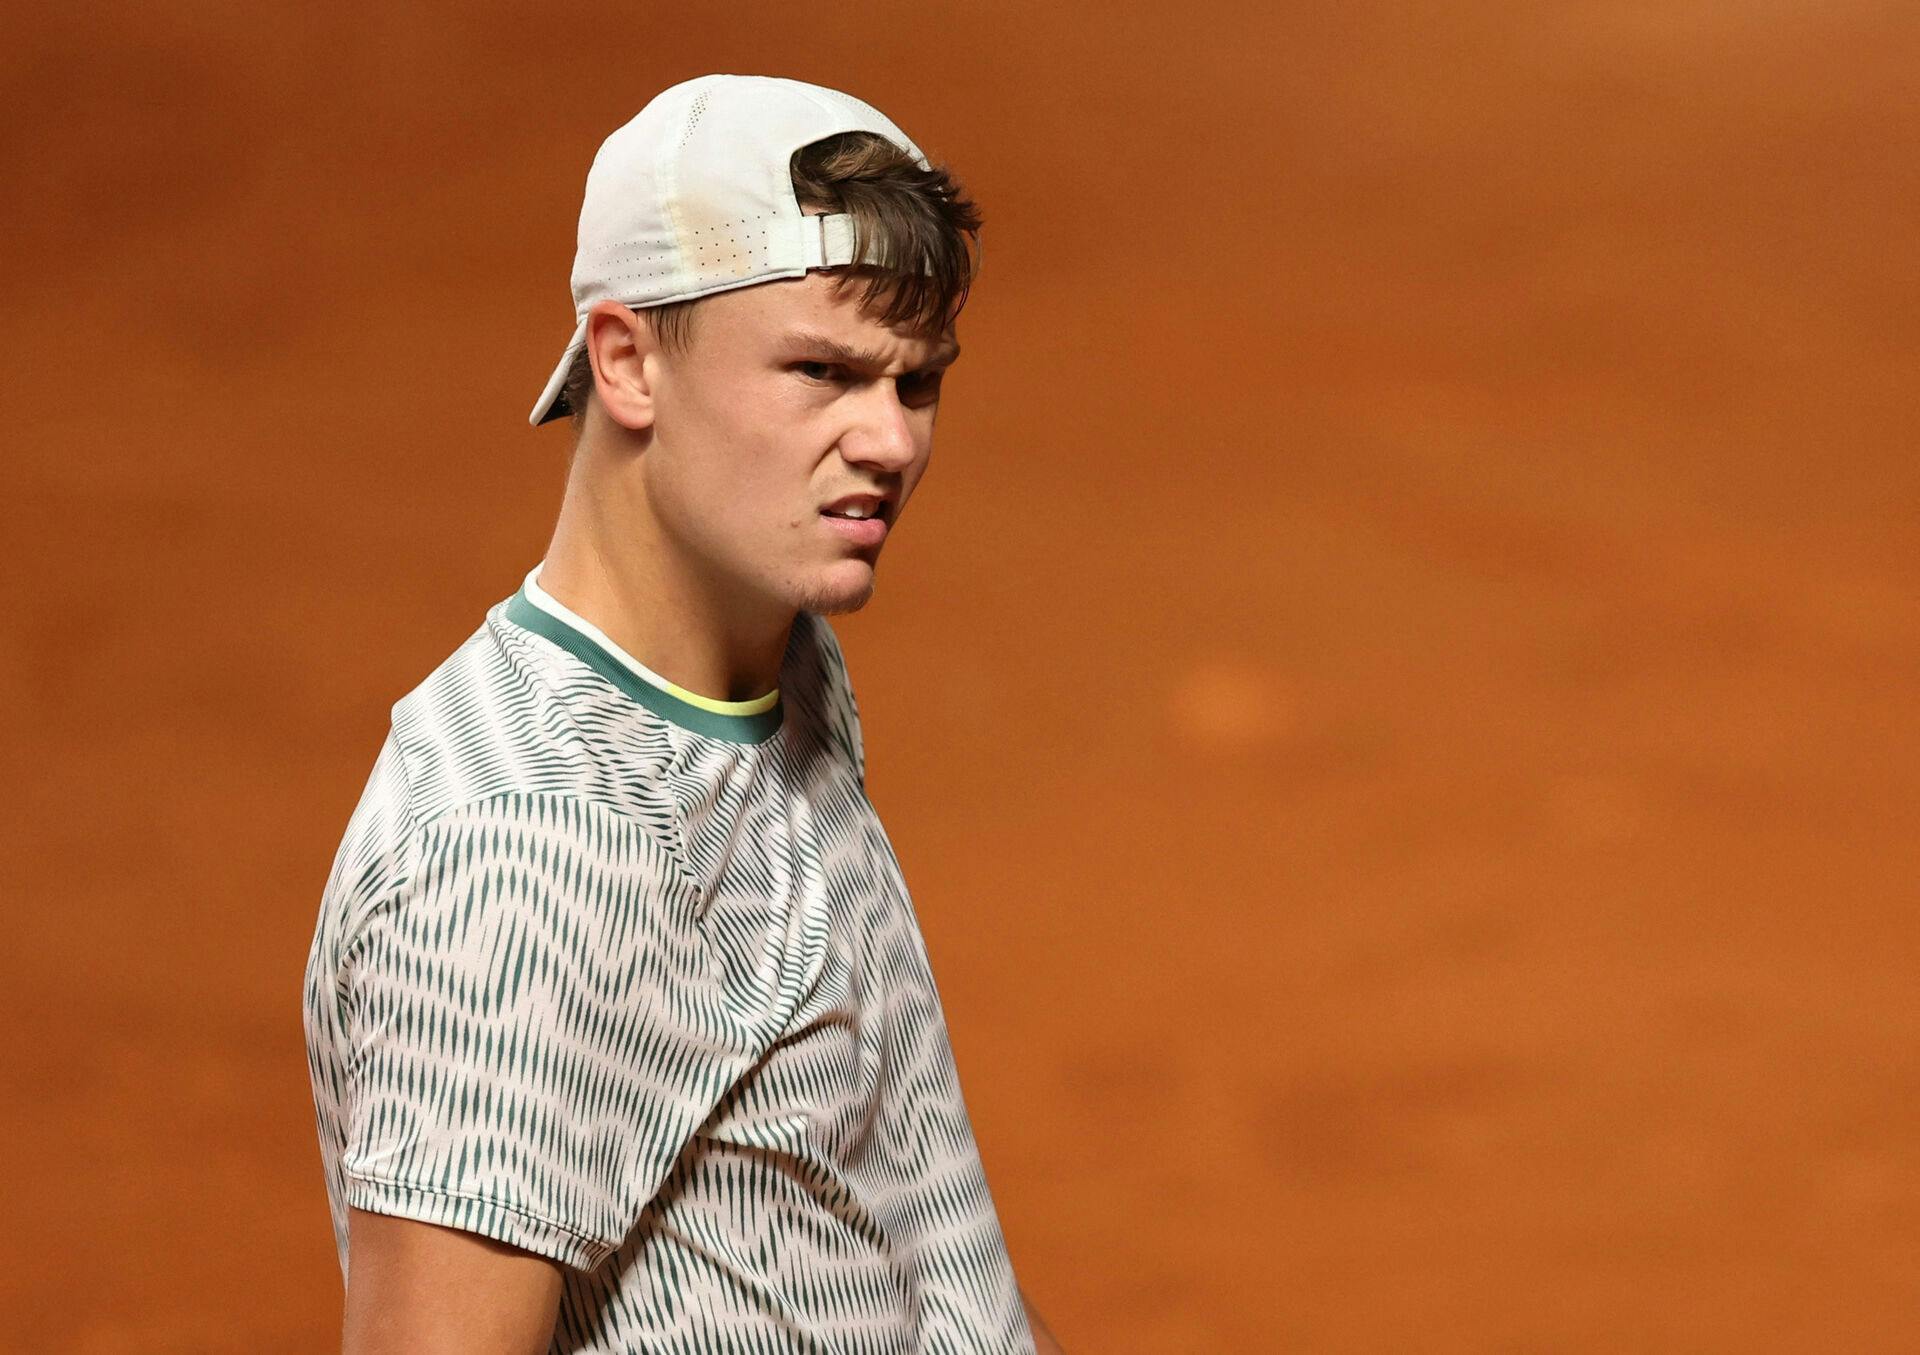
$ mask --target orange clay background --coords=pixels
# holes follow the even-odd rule
[[[14,766],[6,827],[4,1348],[30,1352],[322,1352],[336,1347],[340,1298],[299,1030],[299,985],[322,882],[397,700],[464,639],[539,557],[559,501],[568,435],[523,421],[572,323],[566,280],[583,174],[600,139],[664,85],[707,70],[786,74],[859,92],[961,171],[988,214],[985,256],[931,471],[884,557],[873,605],[839,623],[866,723],[873,789],[924,920],[978,1137],[1020,1278],[1073,1352],[1890,1352],[1920,1349],[1920,850],[1920,551],[1913,404],[1920,353],[1915,7],[1857,0],[1335,6],[160,4],[5,19],[5,698]]]

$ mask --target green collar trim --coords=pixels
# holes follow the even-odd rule
[[[550,641],[578,657],[627,696],[668,721],[694,733],[735,743],[758,744],[772,737],[783,725],[783,698],[778,698],[767,710],[746,716],[710,711],[686,701],[640,678],[596,641],[528,600],[523,586],[507,601],[505,613],[507,620]]]

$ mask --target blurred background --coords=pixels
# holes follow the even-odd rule
[[[796,76],[868,98],[957,171],[986,210],[985,257],[932,464],[865,611],[836,621],[863,711],[874,795],[913,887],[1015,1269],[1070,1351],[1910,1351],[1920,1346],[1920,1004],[1914,1000],[1920,773],[1920,477],[1910,410],[1920,354],[1918,10],[1878,0],[1294,6],[242,4],[9,10],[5,37],[4,502],[13,572],[1,666],[15,768],[4,859],[10,1233],[0,1247],[5,1349],[88,1352],[337,1350],[340,1298],[300,1032],[300,976],[329,863],[397,701],[540,559],[560,497],[568,435],[524,420],[572,325],[567,279],[582,181],[598,141],[667,84],[711,70]]]

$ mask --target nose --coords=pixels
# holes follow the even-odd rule
[[[915,424],[915,411],[901,402],[895,384],[889,380],[873,381],[864,395],[856,421],[841,440],[841,453],[850,461],[860,461],[889,470],[901,470],[910,464],[917,452],[919,439]]]

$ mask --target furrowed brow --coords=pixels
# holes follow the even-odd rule
[[[885,353],[856,348],[824,335],[801,332],[790,335],[786,345],[791,351],[865,370],[880,371],[887,367],[889,359]],[[958,359],[960,349],[957,343],[949,343],[936,352],[921,369],[942,369]]]

